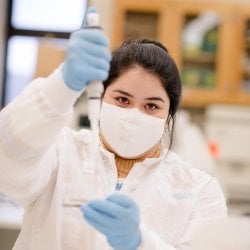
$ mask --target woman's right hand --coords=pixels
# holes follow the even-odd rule
[[[76,31],[71,34],[69,41],[69,46],[67,51],[65,60],[62,66],[62,73],[63,79],[67,86],[73,90],[80,91],[84,89],[88,82],[94,80],[103,81],[107,79],[110,65],[111,55],[108,49],[108,40],[106,36],[102,30],[97,28],[88,28],[84,28]],[[86,15],[91,12],[96,12],[94,8],[89,8]]]

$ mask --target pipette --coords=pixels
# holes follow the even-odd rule
[[[95,170],[96,164],[100,164],[97,159],[100,153],[99,152],[99,142],[100,144],[99,135],[99,122],[100,118],[101,98],[104,89],[103,84],[101,81],[91,81],[87,86],[86,90],[88,102],[88,117],[90,122],[90,126],[92,133],[92,142],[90,160],[90,164],[87,165],[89,166],[85,166],[84,171],[94,172]],[[86,17],[87,25],[88,26],[84,28],[99,28],[100,30],[99,21],[99,15],[95,12],[89,12]]]

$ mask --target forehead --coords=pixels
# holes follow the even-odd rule
[[[107,91],[111,91],[116,89],[123,90],[135,96],[139,95],[140,96],[147,96],[145,97],[154,96],[159,96],[163,98],[168,98],[165,90],[160,80],[156,75],[151,73],[140,67],[135,67],[126,71],[122,74],[112,83],[110,85],[107,89]]]

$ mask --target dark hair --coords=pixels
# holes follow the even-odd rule
[[[104,92],[107,87],[123,73],[132,68],[138,66],[155,75],[159,78],[170,100],[169,113],[167,119],[168,127],[170,138],[170,143],[169,147],[171,147],[173,141],[173,137],[175,120],[175,115],[177,110],[180,103],[181,95],[181,82],[179,73],[176,65],[174,61],[170,55],[168,51],[160,42],[152,40],[146,39],[138,39],[134,40],[128,40],[122,43],[120,47],[113,51],[109,75],[108,79],[104,83]]]

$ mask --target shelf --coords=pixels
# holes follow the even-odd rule
[[[186,53],[184,52],[183,62],[186,63],[193,63],[210,64],[214,64],[215,62],[216,55],[213,53],[203,52],[196,54],[191,54],[186,52]]]

